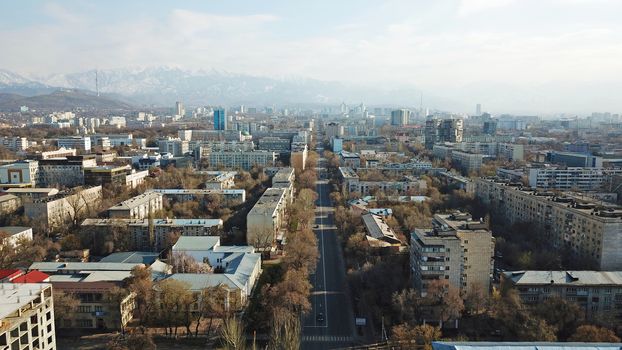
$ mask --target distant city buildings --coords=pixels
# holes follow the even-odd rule
[[[425,129],[425,145],[426,149],[432,149],[434,144],[439,143],[450,142],[455,143],[462,142],[464,131],[464,127],[463,120],[458,118],[454,119],[448,119],[430,118],[426,120]]]
[[[409,122],[410,113],[411,112],[406,109],[398,109],[400,110],[395,110],[391,112],[391,125],[394,126],[404,126],[408,124]]]
[[[217,130],[227,130],[227,119],[226,112],[224,108],[215,108],[213,112],[214,120],[214,129]]]

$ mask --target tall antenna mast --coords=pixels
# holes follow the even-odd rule
[[[96,68],[95,73],[95,84],[97,97],[101,96],[100,95],[99,93],[98,82],[98,71]]]
[[[423,102],[423,95],[424,94],[420,93],[420,113],[424,112],[423,111],[423,106],[422,108]]]

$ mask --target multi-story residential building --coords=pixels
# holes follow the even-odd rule
[[[52,187],[60,186],[71,187],[82,185],[84,184],[84,169],[98,166],[94,155],[86,155],[84,156],[72,156],[64,158],[39,160],[39,173],[41,186]]]
[[[361,167],[361,157],[359,154],[346,151],[340,151],[339,156],[340,164],[344,167],[354,168],[358,168]]]
[[[308,154],[308,147],[306,143],[301,144],[299,143],[294,143],[291,150],[290,157],[290,165],[299,171],[303,171],[306,166]]]
[[[90,137],[76,136],[69,136],[67,137],[61,137],[57,139],[57,143],[59,148],[68,148],[79,150],[85,152],[89,152],[91,149],[91,141]]]
[[[169,153],[175,156],[180,156],[184,155],[189,152],[189,141],[179,139],[179,138],[175,139],[170,137],[166,139],[162,139],[158,141],[159,151],[161,153]]]
[[[398,110],[395,110],[391,112],[391,125],[394,126],[404,126],[408,124],[409,120],[410,113],[411,112],[406,109],[402,109]]]
[[[425,147],[432,150],[434,143],[453,142],[451,143],[462,142],[463,134],[463,120],[458,118],[454,119],[443,119],[431,118],[426,120],[425,131]]]
[[[325,131],[326,135],[329,140],[333,138],[341,138],[344,134],[344,127],[338,123],[330,122],[332,123],[328,123],[325,127]]]
[[[210,152],[208,160],[209,166],[217,169],[221,168],[226,169],[238,169],[249,170],[256,166],[268,167],[275,166],[277,158],[276,152],[260,151],[254,151],[252,152]]]
[[[176,233],[182,236],[209,236],[217,234],[223,226],[223,219],[153,219],[151,223],[148,219],[87,219],[83,221],[82,227],[87,228],[91,228],[92,234],[97,235],[104,234],[118,227],[127,227],[132,245],[132,249],[143,251],[161,251],[170,247],[175,242],[171,240]]]
[[[40,271],[50,275],[49,280],[55,291],[59,291],[76,295],[80,302],[76,311],[62,314],[56,325],[60,329],[80,329],[123,330],[132,318],[135,307],[135,294],[119,287],[125,287],[125,280],[131,276],[131,270],[137,266],[145,266],[141,263],[81,262],[35,262],[29,267],[29,271]],[[111,295],[110,291],[119,291],[119,295]],[[152,266],[152,272],[158,273],[157,269]]]
[[[613,169],[586,167],[570,167],[566,168],[550,167],[544,168],[529,168],[529,185],[534,188],[568,190],[591,191],[599,190],[610,181],[611,177],[615,175],[622,175],[622,169]]]
[[[283,152],[287,152],[291,150],[291,140],[283,138],[277,137],[264,137],[258,140],[258,149],[261,150],[270,151]]]
[[[73,148],[68,149],[66,148],[59,148],[61,149],[31,154],[28,155],[29,158],[37,160],[43,160],[57,158],[75,157],[77,154],[77,150]]]
[[[510,225],[518,222],[531,223],[538,234],[545,236],[552,248],[560,250],[566,248],[577,261],[585,264],[585,268],[598,268],[602,270],[617,270],[622,268],[622,211],[619,207],[611,206],[606,206],[602,203],[587,199],[573,197],[568,195],[556,195],[552,192],[538,191],[530,189],[524,189],[519,185],[484,178],[475,180],[475,192],[478,197],[493,210],[494,214],[503,217],[505,222]]]
[[[124,166],[100,166],[89,168],[84,168],[84,183],[88,185],[120,184],[125,184],[125,178],[127,174],[131,173],[132,169],[128,164]]]
[[[84,168],[84,181],[86,185],[97,185],[114,184],[123,185],[129,188],[134,188],[143,183],[145,178],[150,174],[147,170],[135,172],[128,164],[124,166],[100,166],[92,168]]]
[[[287,202],[291,204],[294,199],[294,194],[295,190],[294,186],[295,178],[295,172],[293,168],[280,168],[274,175],[272,179],[272,187],[277,188],[281,188],[286,189],[286,198]]]
[[[0,283],[0,345],[2,349],[55,350],[56,346],[54,314],[54,306],[52,292],[52,285],[45,283]]]
[[[133,138],[133,134],[113,134],[103,135],[97,134],[91,136],[91,140],[92,144],[101,144],[100,138],[108,138],[111,147],[116,147],[131,146],[135,145],[139,147],[144,147],[147,145]]]
[[[102,199],[102,186],[94,186],[92,187],[78,187],[60,192],[52,196],[37,199],[24,203],[24,214],[31,219],[41,223],[48,228],[56,228],[67,221],[74,220],[78,217],[85,214],[94,209],[98,206]]]
[[[223,203],[224,205],[233,206],[238,205],[245,202],[246,197],[246,193],[244,189],[221,189],[223,190],[215,189],[151,189],[144,193],[156,192],[160,194],[168,200],[175,202],[196,201],[203,201],[210,198],[208,196],[218,196],[222,197]]]
[[[511,161],[524,161],[524,147],[522,144],[502,143],[497,143],[496,157]]]
[[[144,183],[145,179],[149,176],[149,172],[148,170],[138,171],[132,170],[130,174],[126,174],[125,179],[125,185],[129,188],[135,188],[140,185]]]
[[[433,230],[417,229],[411,234],[411,267],[415,287],[424,294],[430,281],[435,280],[447,280],[450,284],[459,289],[463,295],[467,293],[474,288],[479,288],[485,291],[489,291],[494,265],[494,239],[486,224],[480,221],[473,221],[469,214],[457,212],[452,214],[436,214],[432,222]]]
[[[18,242],[23,241],[28,241],[33,239],[33,235],[32,228],[30,227],[7,226],[5,227],[0,227],[0,234],[6,234],[6,237],[0,237],[0,245],[5,245],[16,246]]]
[[[11,214],[15,212],[22,206],[22,202],[21,198],[14,195],[8,194],[4,194],[0,193],[0,214],[5,215]]]
[[[142,219],[147,218],[151,214],[163,209],[163,194],[152,191],[150,192],[146,192],[122,202],[108,209],[108,214],[110,218],[119,218]]]
[[[342,189],[348,193],[358,193],[362,195],[369,195],[374,189],[383,193],[390,192],[396,192],[399,194],[407,194],[407,192],[425,190],[427,187],[427,183],[423,180],[411,175],[405,175],[396,180],[374,181],[367,181],[361,180],[359,176],[352,168],[342,167],[339,168],[342,181]]]
[[[212,152],[221,152],[225,151],[234,152],[244,151],[249,152],[255,150],[255,145],[253,141],[208,141],[199,140],[195,141],[189,141],[189,148],[196,153],[201,153],[198,155],[206,155]]]
[[[603,168],[603,158],[601,157],[583,153],[563,152],[552,151],[546,153],[546,161],[551,163],[560,164],[564,165],[568,167],[584,167]]]
[[[268,188],[249,212],[247,215],[247,244],[252,245],[259,249],[265,249],[271,247],[277,241],[282,240],[283,233],[283,228],[285,224],[285,212],[287,204],[286,194],[288,190],[281,188]]]
[[[471,153],[477,153],[487,155],[491,157],[512,161],[522,161],[524,158],[524,146],[521,144],[497,142],[461,142],[453,145],[453,148],[456,149]]]
[[[52,196],[60,192],[55,188],[9,188],[4,192],[19,197],[23,202],[47,197]]]
[[[451,144],[436,144],[432,145],[432,153],[435,158],[443,160],[451,160],[452,153],[454,150],[454,146]]]
[[[235,177],[238,173],[234,171],[227,171],[223,172],[217,171],[211,171],[206,173],[212,177],[205,182],[205,189],[218,189],[220,190],[225,189],[232,189],[235,185]]]
[[[191,130],[191,141],[231,141],[240,142],[246,138],[242,136],[242,132],[238,130]]]
[[[98,164],[103,163],[107,163],[114,162],[118,155],[117,155],[116,151],[104,151],[102,152],[97,152],[96,155],[96,160]]]
[[[30,187],[34,187],[40,184],[39,173],[39,162],[35,160],[23,160],[11,164],[1,165],[0,168],[0,187],[21,187],[25,186]]]
[[[343,152],[343,139],[339,138],[333,138],[331,139],[330,140],[331,148],[333,153],[340,153],[342,150]]]
[[[515,288],[524,304],[534,307],[539,307],[547,298],[560,297],[569,302],[577,304],[580,308],[586,320],[604,322],[608,324],[620,324],[622,320],[622,272],[618,271],[601,272],[597,271],[521,271],[501,273],[501,283],[504,288]]]
[[[18,152],[26,150],[29,146],[29,143],[27,138],[23,137],[4,137],[0,139],[0,144],[12,151]]]
[[[464,171],[467,173],[474,172],[478,171],[481,167],[483,163],[484,159],[488,158],[488,156],[484,154],[471,153],[455,150],[451,151],[451,158],[453,163],[457,165]]]

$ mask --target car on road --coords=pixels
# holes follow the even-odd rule
[[[324,322],[325,318],[324,319],[324,314],[322,313],[318,313],[316,317],[317,322]]]
[[[319,227],[319,225],[317,224],[313,226],[314,229],[318,229]]]

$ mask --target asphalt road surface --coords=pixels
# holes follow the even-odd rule
[[[331,349],[347,347],[354,344],[354,318],[350,301],[346,291],[346,279],[342,253],[336,237],[336,228],[334,224],[334,208],[331,204],[329,196],[330,190],[327,180],[318,180],[316,190],[318,194],[314,231],[317,237],[320,256],[315,274],[309,277],[313,286],[311,298],[312,310],[303,320],[302,339],[302,349]],[[323,315],[323,320],[318,317],[319,313]]]

